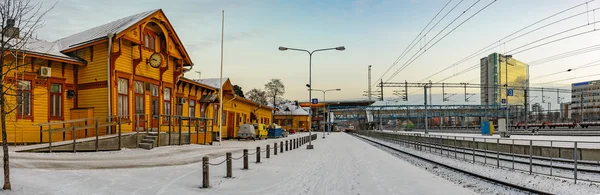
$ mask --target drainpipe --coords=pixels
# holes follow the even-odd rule
[[[108,75],[107,79],[108,85],[107,84],[108,98],[108,114],[109,118],[112,114],[111,109],[111,89],[112,91],[111,84],[111,63],[112,43],[112,39],[114,35],[114,33],[109,33],[107,34],[108,40],[108,47],[107,74]],[[108,132],[111,132],[111,126],[108,126]]]

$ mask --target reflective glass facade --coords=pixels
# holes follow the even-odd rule
[[[508,58],[508,67],[506,64],[504,55],[493,53],[488,56],[481,59],[480,62],[481,69],[480,74],[482,88],[481,89],[481,105],[496,105],[501,104],[502,99],[506,99],[506,86],[509,89],[513,89],[513,96],[508,96],[508,103],[511,105],[523,105],[525,102],[525,96],[523,88],[526,88],[527,72],[527,67],[528,65],[513,58]]]

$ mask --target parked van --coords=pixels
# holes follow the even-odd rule
[[[256,138],[259,139],[267,139],[268,135],[268,126],[265,124],[253,124],[253,125],[255,129]]]

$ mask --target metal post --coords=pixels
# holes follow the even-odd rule
[[[454,141],[453,146],[454,144],[454,148],[455,160],[457,157],[457,147],[458,149],[456,142],[456,138],[458,137],[454,136]]]
[[[284,146],[283,141],[281,141],[280,144],[280,153],[283,153],[285,151],[283,150]]]
[[[472,155],[473,163],[475,163],[475,138],[473,138],[472,141]]]
[[[244,170],[248,170],[249,169],[248,166],[249,168],[248,163],[248,149],[243,149],[243,168]]]
[[[532,155],[533,151],[532,144],[532,140],[530,140],[529,155],[529,161],[530,159],[529,166],[529,174],[532,174]]]
[[[577,182],[577,169],[578,155],[577,142],[574,142],[574,181],[576,185]]]
[[[424,118],[425,134],[428,134],[428,117],[427,100],[427,85],[424,85],[424,115],[425,117]]]
[[[192,118],[190,117],[188,117],[188,144],[191,144],[191,126]]]
[[[499,139],[497,139],[496,154],[497,152],[497,168],[501,167],[500,166],[499,151],[500,150],[499,143]]]
[[[278,149],[278,144],[276,143],[274,143],[274,155],[277,155]]]
[[[266,149],[266,158],[270,158],[270,146],[271,145],[267,144]]]
[[[261,150],[260,152],[260,147],[256,147],[256,163],[260,163],[260,156]]]
[[[209,179],[209,158],[208,156],[204,156],[202,159],[203,176],[202,187],[203,188],[209,188],[210,184]]]
[[[553,171],[553,159],[552,155],[548,155],[550,156],[550,174],[552,177]],[[551,139],[550,144],[550,150],[553,151],[553,142]]]
[[[487,138],[484,138],[485,149],[484,154],[484,164],[487,164],[487,159],[488,147]]]
[[[285,142],[285,151],[288,151],[289,144],[287,139]]]
[[[231,154],[232,156],[231,152],[227,152],[226,155],[226,178],[232,178],[232,159]]]
[[[513,149],[514,144],[514,140],[513,138],[510,148],[510,152],[512,155],[512,169],[514,170],[515,155]]]

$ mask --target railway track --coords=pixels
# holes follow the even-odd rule
[[[402,154],[416,159],[448,169],[462,174],[492,183],[506,187],[512,189],[526,193],[533,194],[552,194],[552,193],[530,188],[520,185],[507,182],[489,177],[476,173],[458,168],[448,165],[426,158],[401,150],[384,143],[370,139],[365,138],[357,135],[353,133],[351,133],[353,136],[371,143]]]

